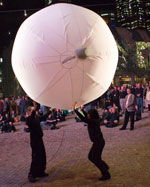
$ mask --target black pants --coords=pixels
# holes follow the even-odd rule
[[[32,153],[32,160],[30,168],[30,170],[29,174],[32,174],[33,177],[37,177],[42,175],[45,171],[46,167],[46,157],[45,148],[43,142],[43,140],[41,139],[37,140],[39,141],[33,142],[31,143]]]
[[[134,129],[134,112],[128,112],[126,109],[125,114],[125,116],[123,126],[124,129],[126,129],[129,119],[130,117],[130,129]]]
[[[93,142],[93,144],[89,153],[88,157],[91,162],[95,164],[95,165],[101,172],[103,176],[107,175],[108,174],[108,170],[109,168],[107,164],[103,161],[101,157],[102,153],[105,143],[104,141],[95,141],[97,142]]]

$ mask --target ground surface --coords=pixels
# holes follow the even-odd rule
[[[129,123],[126,131],[119,131],[120,127],[110,128],[101,127],[106,143],[102,157],[110,165],[110,172],[112,176],[111,180],[102,182],[97,179],[101,176],[97,168],[91,163],[87,159],[88,152],[91,146],[91,143],[88,136],[87,129],[82,123],[76,123],[73,118],[68,119],[64,122],[57,125],[61,128],[57,130],[44,130],[44,140],[47,156],[47,172],[49,173],[49,177],[41,179],[37,182],[33,184],[29,183],[27,179],[27,175],[29,170],[31,159],[31,150],[29,144],[29,133],[24,132],[23,129],[26,126],[22,124],[16,126],[17,130],[17,133],[0,134],[0,187],[74,187],[127,187],[150,187],[150,119],[145,112],[142,120],[135,123],[135,131],[129,131]]]

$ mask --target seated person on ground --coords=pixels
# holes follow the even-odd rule
[[[57,112],[57,121],[65,121],[65,116],[62,110],[60,109],[58,109]]]
[[[111,98],[107,98],[105,102],[104,108],[108,108],[107,109],[111,107],[112,107],[112,103],[110,99]]]
[[[104,125],[104,120],[106,120],[110,114],[109,110],[106,108],[103,110],[102,118],[101,125]]]
[[[5,132],[13,132],[11,131],[15,132],[16,130],[15,126],[13,124],[14,120],[6,113],[3,119],[1,131],[2,133]]]
[[[119,114],[115,109],[114,107],[113,107],[109,109],[109,114],[105,120],[104,119],[104,124],[105,126],[110,128],[115,127],[119,124]]]
[[[55,109],[52,109],[52,112],[49,114],[47,119],[46,120],[46,124],[49,124],[47,125],[52,126],[51,129],[51,130],[55,129],[59,129],[56,127],[57,121],[57,115],[55,114],[57,114]]]

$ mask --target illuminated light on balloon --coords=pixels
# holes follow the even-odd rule
[[[102,18],[91,10],[78,6],[70,4],[61,3],[59,4],[52,5],[41,10],[26,19],[19,29],[15,39],[12,54],[12,66],[15,74],[22,87],[29,96],[34,100],[44,105],[64,109],[71,109],[74,102],[77,102],[79,106],[87,103],[101,96],[109,87],[113,78],[117,66],[118,56],[118,50],[113,35]]]

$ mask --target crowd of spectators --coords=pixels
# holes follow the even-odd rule
[[[33,106],[33,102],[32,99],[27,96],[22,96],[22,98],[19,96],[15,99],[14,95],[9,98],[5,98],[0,100],[0,128],[2,133],[5,132],[14,132],[16,131],[16,127],[14,125],[15,122],[25,122],[27,115],[26,111],[29,106]],[[51,112],[49,116],[45,120],[41,122],[41,125],[47,125],[51,128],[49,129],[58,129],[56,125],[57,123],[61,121],[65,121],[66,115],[68,115],[68,111],[64,110],[57,109],[51,109]],[[41,118],[44,116],[49,109],[50,107],[45,106],[38,104],[38,109],[36,112],[36,117]],[[24,129],[27,131],[30,129],[26,128]]]
[[[120,87],[118,86],[110,87],[106,92],[101,98],[103,111],[102,120],[103,121],[102,124],[103,124],[107,127],[113,127],[119,124],[119,117],[123,115],[125,112],[125,98],[127,94],[127,88],[129,88],[131,89],[131,93],[135,95],[136,100],[135,109],[135,119],[133,120],[137,121],[141,119],[142,117],[142,113],[144,112],[144,108],[148,108],[148,112],[150,116],[150,85],[148,84],[141,84],[137,83],[136,85],[132,85],[130,86],[124,85]]]
[[[135,121],[140,120],[142,117],[142,113],[144,112],[144,108],[148,108],[148,112],[150,117],[150,84],[145,84],[147,85],[137,83],[136,85],[129,86],[125,85],[119,86],[112,86],[99,98],[94,101],[89,103],[85,105],[85,110],[89,111],[87,110],[90,108],[101,108],[103,109],[103,113],[101,117],[101,125],[105,125],[107,127],[114,127],[118,125],[120,116],[122,116],[125,112],[125,98],[127,94],[127,88],[131,88],[131,92],[135,95],[136,99],[135,116]],[[0,128],[2,133],[5,132],[15,132],[16,130],[15,125],[14,127],[14,122],[25,121],[26,115],[26,111],[29,106],[33,106],[33,102],[32,101],[28,96],[24,96],[15,98],[16,97],[12,96],[9,98],[5,98],[0,100]],[[50,114],[47,119],[41,122],[41,125],[46,125],[50,127],[50,129],[58,129],[56,125],[59,121],[65,121],[65,118],[68,114],[68,110],[52,109]],[[46,113],[49,109],[50,108],[39,104],[38,110],[37,110],[36,114],[39,118],[46,114]],[[75,121],[80,122],[80,120],[77,116]],[[81,109],[79,111],[82,113]]]
[[[120,117],[124,114],[126,109],[125,106],[125,98],[127,94],[127,88],[130,88],[132,93],[133,94],[134,94],[136,99],[135,112],[135,121],[137,121],[141,119],[142,117],[142,113],[144,112],[144,108],[148,108],[148,112],[150,116],[150,85],[148,84],[141,84],[137,83],[136,85],[126,86],[128,85],[116,86],[112,86],[99,98],[92,102],[87,104],[88,108],[99,108],[99,107],[103,109],[103,113],[101,117],[101,125],[105,125],[107,127],[114,127],[118,125],[119,125],[119,121]],[[76,116],[76,122],[80,121]],[[85,106],[85,111],[86,109],[86,104]],[[78,110],[81,112],[82,112],[80,109]]]

